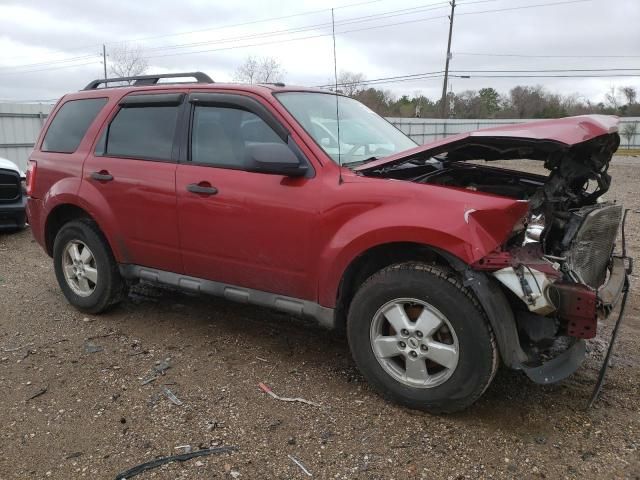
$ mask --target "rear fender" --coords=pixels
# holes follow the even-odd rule
[[[41,231],[46,233],[47,222],[51,213],[56,208],[62,205],[73,205],[85,211],[98,225],[101,231],[105,235],[117,262],[126,263],[127,256],[124,244],[114,232],[118,232],[117,221],[113,212],[104,198],[94,186],[87,182],[82,182],[80,178],[74,177],[68,177],[56,183],[46,194],[43,199],[44,210],[41,219]]]

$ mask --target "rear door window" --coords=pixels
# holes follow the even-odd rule
[[[122,108],[111,122],[96,148],[96,155],[118,157],[168,161],[172,159],[172,150],[179,110],[180,106],[144,106],[133,108]]]
[[[107,98],[92,98],[88,99],[71,100],[62,105],[51,122],[45,136],[41,150],[46,152],[69,153],[75,152],[91,124],[101,110],[107,102]]]

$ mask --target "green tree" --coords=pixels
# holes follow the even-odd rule
[[[479,90],[478,95],[480,99],[480,104],[482,109],[488,117],[493,117],[500,109],[500,95],[494,88],[490,87],[486,87]]]

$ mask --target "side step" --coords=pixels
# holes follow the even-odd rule
[[[188,292],[203,293],[221,297],[234,302],[249,304],[271,308],[294,315],[312,318],[321,326],[328,329],[335,329],[335,322],[334,309],[324,307],[314,302],[248,288],[230,285],[219,282],[208,280],[132,264],[123,264],[119,266],[122,277],[129,279],[139,279],[171,286]]]

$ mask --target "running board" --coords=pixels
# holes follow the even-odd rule
[[[120,264],[119,269],[122,276],[128,279],[139,279],[171,286],[188,292],[203,293],[224,298],[231,301],[271,308],[294,315],[312,318],[322,327],[329,329],[335,328],[335,322],[334,309],[324,307],[314,302],[262,291],[222,283],[142,266],[129,264]]]

